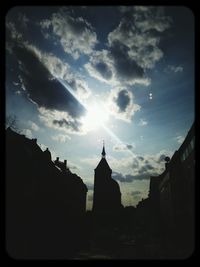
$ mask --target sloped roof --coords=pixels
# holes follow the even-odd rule
[[[111,169],[107,162],[105,158],[102,158],[99,163],[95,169],[95,170],[100,169],[107,169],[111,170]]]

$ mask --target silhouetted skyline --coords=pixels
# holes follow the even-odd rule
[[[194,120],[194,20],[193,13],[186,7],[115,6],[42,6],[27,7],[19,6],[11,9],[6,15],[6,115],[17,116],[19,130],[29,138],[37,138],[37,142],[43,150],[50,149],[53,162],[58,157],[63,162],[66,158],[69,169],[81,177],[88,188],[87,201],[87,209],[92,210],[94,171],[98,163],[103,139],[105,142],[108,162],[113,171],[112,176],[119,184],[122,195],[121,201],[124,206],[135,205],[143,198],[148,196],[150,176],[160,175],[165,169],[165,156],[171,157],[180,146],[187,134]]]
[[[172,259],[187,258],[193,253],[195,232],[194,223],[194,199],[195,135],[195,122],[179,149],[173,154],[172,158],[165,157],[165,171],[158,176],[150,176],[149,197],[139,202],[136,208],[132,206],[124,207],[121,203],[120,185],[112,177],[112,171],[106,159],[106,152],[104,143],[102,148],[101,159],[94,171],[94,195],[92,212],[86,212],[86,198],[88,189],[81,178],[70,171],[67,165],[67,160],[60,161],[58,156],[53,162],[49,148],[43,151],[37,143],[37,139],[29,139],[7,127],[6,132],[6,226],[5,232],[6,250],[10,257],[17,259]]]

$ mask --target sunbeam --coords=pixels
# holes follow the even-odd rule
[[[83,118],[81,122],[86,125],[84,125],[84,127],[88,127],[89,130],[93,130],[99,127],[102,127],[118,144],[125,145],[125,143],[112,131],[105,125],[109,118],[108,110],[106,110],[97,103],[95,101],[94,104],[90,106],[83,102],[74,92],[70,85],[60,79],[58,79],[63,86],[67,89],[86,110],[86,116],[84,117]],[[126,151],[133,156],[135,156],[133,152],[129,149],[126,150]]]

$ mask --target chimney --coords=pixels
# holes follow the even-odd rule
[[[165,164],[165,168],[167,171],[168,167],[168,162],[166,162]]]
[[[169,165],[170,159],[168,156],[166,157],[165,158],[165,169],[167,170]]]
[[[59,160],[59,157],[56,157],[56,162],[60,161]]]
[[[67,169],[67,160],[64,160],[64,165]]]
[[[37,143],[37,139],[33,139],[31,140],[35,143]]]

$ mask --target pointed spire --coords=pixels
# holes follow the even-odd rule
[[[102,153],[102,158],[105,158],[106,153],[105,153],[104,140],[103,141],[103,147],[102,151],[101,155]]]

